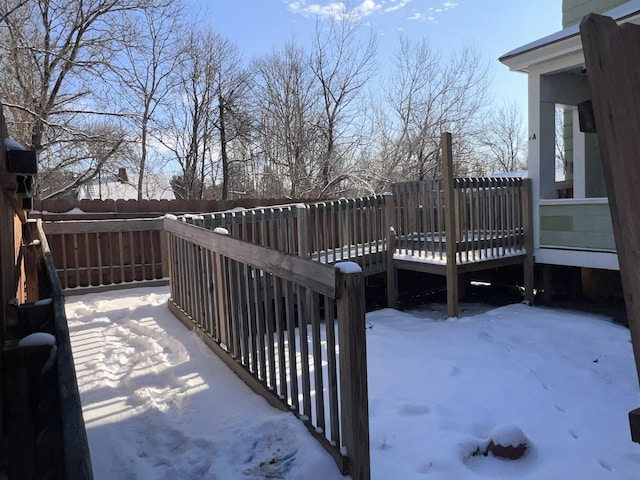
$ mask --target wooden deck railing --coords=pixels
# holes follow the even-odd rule
[[[366,275],[384,272],[386,268],[385,244],[387,224],[385,216],[385,203],[387,196],[383,195],[372,196],[353,199],[344,199],[313,203],[307,206],[308,219],[305,230],[307,239],[308,253],[307,257],[322,263],[335,263],[339,261],[354,261],[362,267]]]
[[[455,241],[456,263],[472,262],[520,253],[525,250],[525,192],[522,178],[455,178],[453,182],[453,195],[455,206],[455,230],[450,236],[446,233],[444,184],[441,180],[401,183],[393,185],[394,210],[390,224],[395,228],[397,237],[396,246],[399,254],[446,262],[446,242]]]
[[[54,261],[42,223],[38,220],[37,229],[47,276],[51,289],[54,319],[54,329],[57,349],[56,358],[60,415],[61,441],[64,454],[64,478],[68,480],[89,480],[93,479],[91,462],[75,368],[64,303],[64,297]],[[53,438],[50,442],[58,442],[60,438]]]
[[[215,352],[256,391],[265,396],[272,404],[297,415],[334,458],[343,472],[359,479],[369,479],[369,441],[364,296],[362,271],[353,263],[340,263],[335,267],[231,237],[222,227],[212,231],[165,217],[164,226],[168,236],[169,267],[171,291],[170,308],[185,324],[196,330]],[[261,230],[251,221],[242,225],[251,227],[252,236]],[[251,212],[248,218],[257,219]]]
[[[331,264],[340,261],[354,261],[362,266],[366,275],[382,272],[386,269],[385,242],[386,223],[385,218],[385,195],[378,195],[353,199],[344,199],[311,203],[286,205],[182,216],[185,222],[211,229],[221,227],[227,229],[232,237],[314,260],[323,263]]]
[[[25,290],[18,295],[28,301],[9,305],[3,352],[3,408],[6,425],[8,460],[10,478],[30,479],[53,478],[64,480],[91,480],[93,476],[90,457],[64,305],[64,298],[51,252],[40,221],[24,223],[19,267],[22,273],[21,286],[25,284]],[[33,333],[48,334],[55,338],[54,344],[23,345],[21,341]]]
[[[300,222],[304,222],[306,204],[290,204],[248,209],[237,209],[221,212],[205,213],[198,215],[185,215],[180,217],[186,222],[212,230],[219,227],[224,228],[228,231],[231,237],[288,253],[302,256],[306,256],[307,247],[303,228],[298,228]]]
[[[475,263],[522,254],[526,251],[526,234],[531,235],[524,180],[517,178],[457,178],[452,180],[452,201],[455,206],[451,229],[453,235],[447,235],[445,208],[445,188],[441,180],[402,183],[393,185],[393,194],[301,204],[295,204],[181,216],[185,222],[211,229],[221,227],[227,229],[231,237],[328,264],[346,260],[358,262],[366,276],[389,271],[388,264],[396,260],[427,262],[441,265],[446,264],[448,242],[458,265]],[[50,240],[63,287],[67,293],[80,293],[135,284],[150,285],[165,283],[167,276],[161,219],[47,222],[45,229]],[[391,239],[388,235],[390,226],[395,230],[394,245],[389,249]]]
[[[163,236],[161,234],[163,223],[161,218],[151,219],[100,220],[52,222],[44,222],[44,230],[51,246],[62,287],[67,294],[81,293],[129,286],[133,283],[139,282],[149,286],[160,283],[165,283],[166,270],[163,264],[164,254]]]

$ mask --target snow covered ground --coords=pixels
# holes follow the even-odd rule
[[[640,478],[640,446],[630,442],[627,411],[640,406],[640,398],[628,330],[600,316],[517,305],[493,309],[464,304],[460,318],[443,321],[447,307],[434,304],[409,313],[387,309],[367,314],[372,479],[385,479],[632,479]],[[91,453],[96,479],[343,479],[333,461],[292,414],[279,412],[249,390],[205,345],[167,310],[168,288],[140,288],[68,298],[66,306]],[[494,428],[518,426],[528,438],[529,447],[523,459],[510,461],[471,453],[484,448]]]

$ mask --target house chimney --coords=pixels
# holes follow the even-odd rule
[[[122,167],[120,167],[118,173],[118,180],[122,183],[126,183],[128,182],[128,178],[126,168]]]

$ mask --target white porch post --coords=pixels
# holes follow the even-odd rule
[[[542,96],[542,83],[546,80],[540,75],[532,72],[528,74],[529,103],[528,107],[529,115],[528,169],[528,174],[532,181],[532,207],[534,242],[534,251],[539,248],[540,240],[539,235],[540,227],[539,203],[541,198],[555,198],[555,103],[543,101]]]
[[[577,107],[572,109],[573,117],[573,195],[574,198],[586,198],[586,143],[585,134],[580,131],[579,124],[578,111]]]

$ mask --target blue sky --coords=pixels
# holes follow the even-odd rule
[[[204,21],[211,23],[216,31],[237,44],[244,57],[248,59],[268,52],[293,36],[302,43],[309,41],[318,17],[337,14],[351,8],[356,9],[363,21],[378,35],[378,56],[383,60],[397,45],[400,34],[405,34],[411,39],[426,38],[443,53],[467,43],[476,46],[491,64],[494,77],[494,93],[498,99],[517,100],[522,106],[526,106],[526,75],[511,72],[497,60],[499,56],[515,48],[561,29],[561,0],[458,0],[452,1],[430,0],[356,0],[350,1],[300,0],[189,0],[200,12]]]

